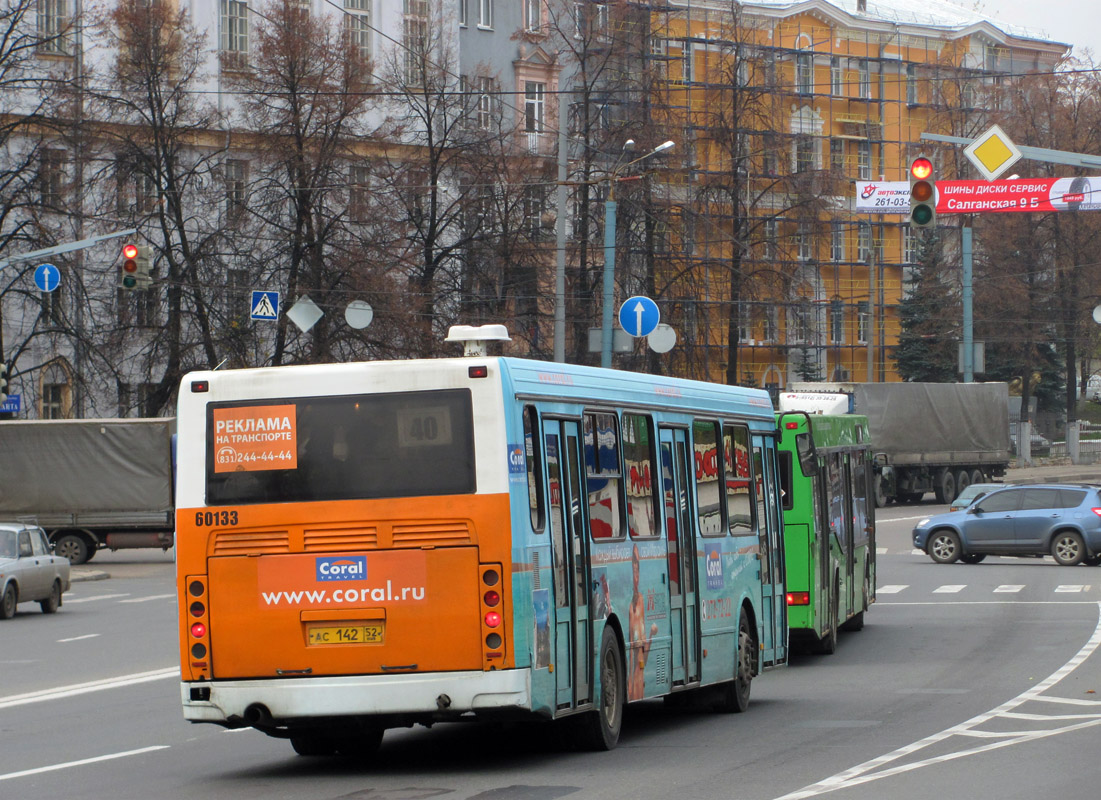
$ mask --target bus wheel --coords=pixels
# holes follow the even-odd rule
[[[886,491],[883,485],[884,479],[882,475],[876,475],[873,482],[874,499],[876,508],[882,508],[886,506],[888,502]]]
[[[617,636],[609,625],[604,630],[600,652],[600,695],[596,711],[585,715],[581,721],[581,739],[588,749],[602,751],[614,749],[618,742],[622,726],[625,697],[625,670]]]
[[[753,659],[754,649],[752,632],[746,612],[743,607],[740,616],[738,642],[736,657],[736,674],[734,680],[720,685],[714,706],[717,711],[724,713],[741,713],[746,711],[749,705],[751,685],[753,674]]]
[[[324,734],[311,733],[291,737],[290,742],[295,752],[302,756],[331,756],[337,752],[337,744],[335,740]]]

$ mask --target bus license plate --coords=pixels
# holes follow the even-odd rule
[[[308,628],[308,645],[357,644],[372,644],[383,643],[384,623],[379,623],[327,626],[312,626]]]

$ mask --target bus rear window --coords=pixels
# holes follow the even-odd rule
[[[255,402],[210,404],[207,413],[208,434],[206,481],[207,505],[292,502],[463,494],[475,492],[475,468],[471,393],[467,390],[442,390],[438,391],[264,400]]]

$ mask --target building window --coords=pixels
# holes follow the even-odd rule
[[[909,225],[902,225],[902,238],[903,264],[913,264],[917,262],[916,245],[916,238]]]
[[[830,169],[841,173],[844,169],[845,143],[844,139],[830,139]]]
[[[817,151],[818,145],[815,138],[808,136],[797,136],[794,144],[795,154],[795,172],[801,172],[810,171],[818,168],[819,164],[818,152]]]
[[[523,199],[523,229],[531,238],[540,238],[543,233],[543,217],[545,210],[545,191],[543,185],[532,185],[524,188]]]
[[[660,79],[665,79],[668,73],[667,66],[667,40],[659,34],[650,35],[649,45],[650,61],[650,68],[653,75]]]
[[[224,165],[226,196],[226,217],[230,220],[236,220],[240,219],[246,208],[247,161],[230,159],[225,161]]]
[[[859,78],[859,97],[862,99],[871,99],[871,77],[870,62],[865,59],[861,59],[858,66]]]
[[[494,79],[487,76],[478,76],[477,81],[478,90],[477,123],[478,127],[483,130],[489,130],[493,127],[494,105],[494,99],[496,88]]]
[[[739,300],[737,312],[738,338],[739,342],[744,343],[752,341],[752,326],[749,302]]]
[[[830,70],[831,94],[835,96],[843,96],[844,92],[843,85],[843,71],[840,58],[835,56],[830,58]]]
[[[159,409],[155,407],[153,400],[158,385],[154,383],[142,383],[138,384],[119,384],[119,416],[124,418],[131,417],[149,417],[156,416]]]
[[[479,21],[478,26],[482,28],[492,28],[493,19],[493,0],[479,0]],[[424,4],[424,0],[417,0],[418,3]]]
[[[813,56],[809,53],[799,53],[796,58],[796,91],[802,94],[812,94],[814,89],[813,82]]]
[[[685,82],[692,82],[694,78],[693,49],[693,44],[691,40],[685,39],[682,44],[682,80]]]
[[[63,303],[64,293],[58,290],[50,292],[40,292],[41,312],[41,319],[49,326],[55,328],[61,326],[64,321],[64,312]]]
[[[861,180],[870,180],[872,176],[871,153],[871,142],[864,140],[858,142],[858,175]]]
[[[762,171],[764,176],[769,177],[778,177],[779,173],[776,143],[773,138],[769,136],[764,136],[762,142]]]
[[[777,341],[778,335],[778,311],[775,306],[770,305],[762,307],[762,342],[769,343],[773,343]]]
[[[870,306],[868,301],[859,301],[857,304],[857,338],[858,344],[867,344],[869,340],[870,325],[871,321],[869,312]]]
[[[835,262],[843,262],[845,259],[845,245],[844,226],[839,222],[833,222],[831,225],[831,259]]]
[[[353,221],[361,222],[366,220],[369,212],[370,184],[370,167],[363,165],[352,165],[349,172],[349,216]]]
[[[800,299],[789,306],[790,317],[789,322],[789,344],[803,344],[812,343],[812,331],[813,311],[810,301],[805,299]]]
[[[908,65],[906,69],[906,97],[908,105],[914,105],[918,103],[918,90],[916,72],[916,65]]]
[[[62,383],[43,383],[41,402],[41,419],[62,419],[67,417],[67,400],[69,393],[69,385]]]
[[[546,84],[542,82],[525,81],[525,131],[530,134],[540,134],[544,131],[545,115],[545,96]]]
[[[52,53],[66,55],[70,53],[70,42],[68,34],[71,22],[69,12],[68,0],[38,0],[37,9],[37,33],[40,40],[38,47],[40,52]]]
[[[776,257],[779,232],[778,221],[774,218],[766,220],[764,227],[764,234],[765,238],[764,245],[764,256],[766,260],[774,260]]]
[[[406,82],[410,84],[418,84],[424,81],[427,58],[428,42],[428,0],[404,0],[403,37],[404,70]]]
[[[536,32],[542,27],[542,0],[524,0],[524,21],[525,29],[530,32]]]
[[[809,226],[805,223],[800,223],[798,233],[798,259],[802,261],[809,261],[813,256],[813,238]]]
[[[56,208],[61,205],[66,154],[64,150],[50,149],[43,149],[40,154],[39,161],[39,182],[42,204],[49,208]]]
[[[834,297],[830,302],[830,340],[831,344],[842,344],[844,341],[844,305],[841,297]]]
[[[468,8],[469,0],[457,0],[458,6],[458,17],[459,25],[466,28],[468,24]]]
[[[251,298],[249,277],[247,269],[227,269],[227,285],[224,299],[226,320],[231,327],[238,328],[248,324],[250,317],[249,303]]]
[[[871,250],[872,232],[870,226],[865,223],[860,223],[858,229],[858,242],[857,261],[860,263],[866,263],[870,256]]]
[[[243,66],[244,57],[248,51],[248,8],[247,3],[236,0],[220,0],[221,34],[221,48],[222,52],[231,56],[231,63],[236,66]]]
[[[371,25],[370,8],[371,0],[344,0],[344,21],[346,33],[350,45],[358,50],[359,56],[364,60],[368,60],[371,55]]]

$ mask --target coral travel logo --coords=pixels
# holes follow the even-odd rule
[[[722,563],[721,552],[716,548],[709,548],[706,553],[705,562],[706,585],[709,590],[718,590],[723,588],[724,584],[724,576]]]
[[[329,556],[329,557],[316,557],[316,578],[318,582],[363,580],[367,579],[366,556]]]

